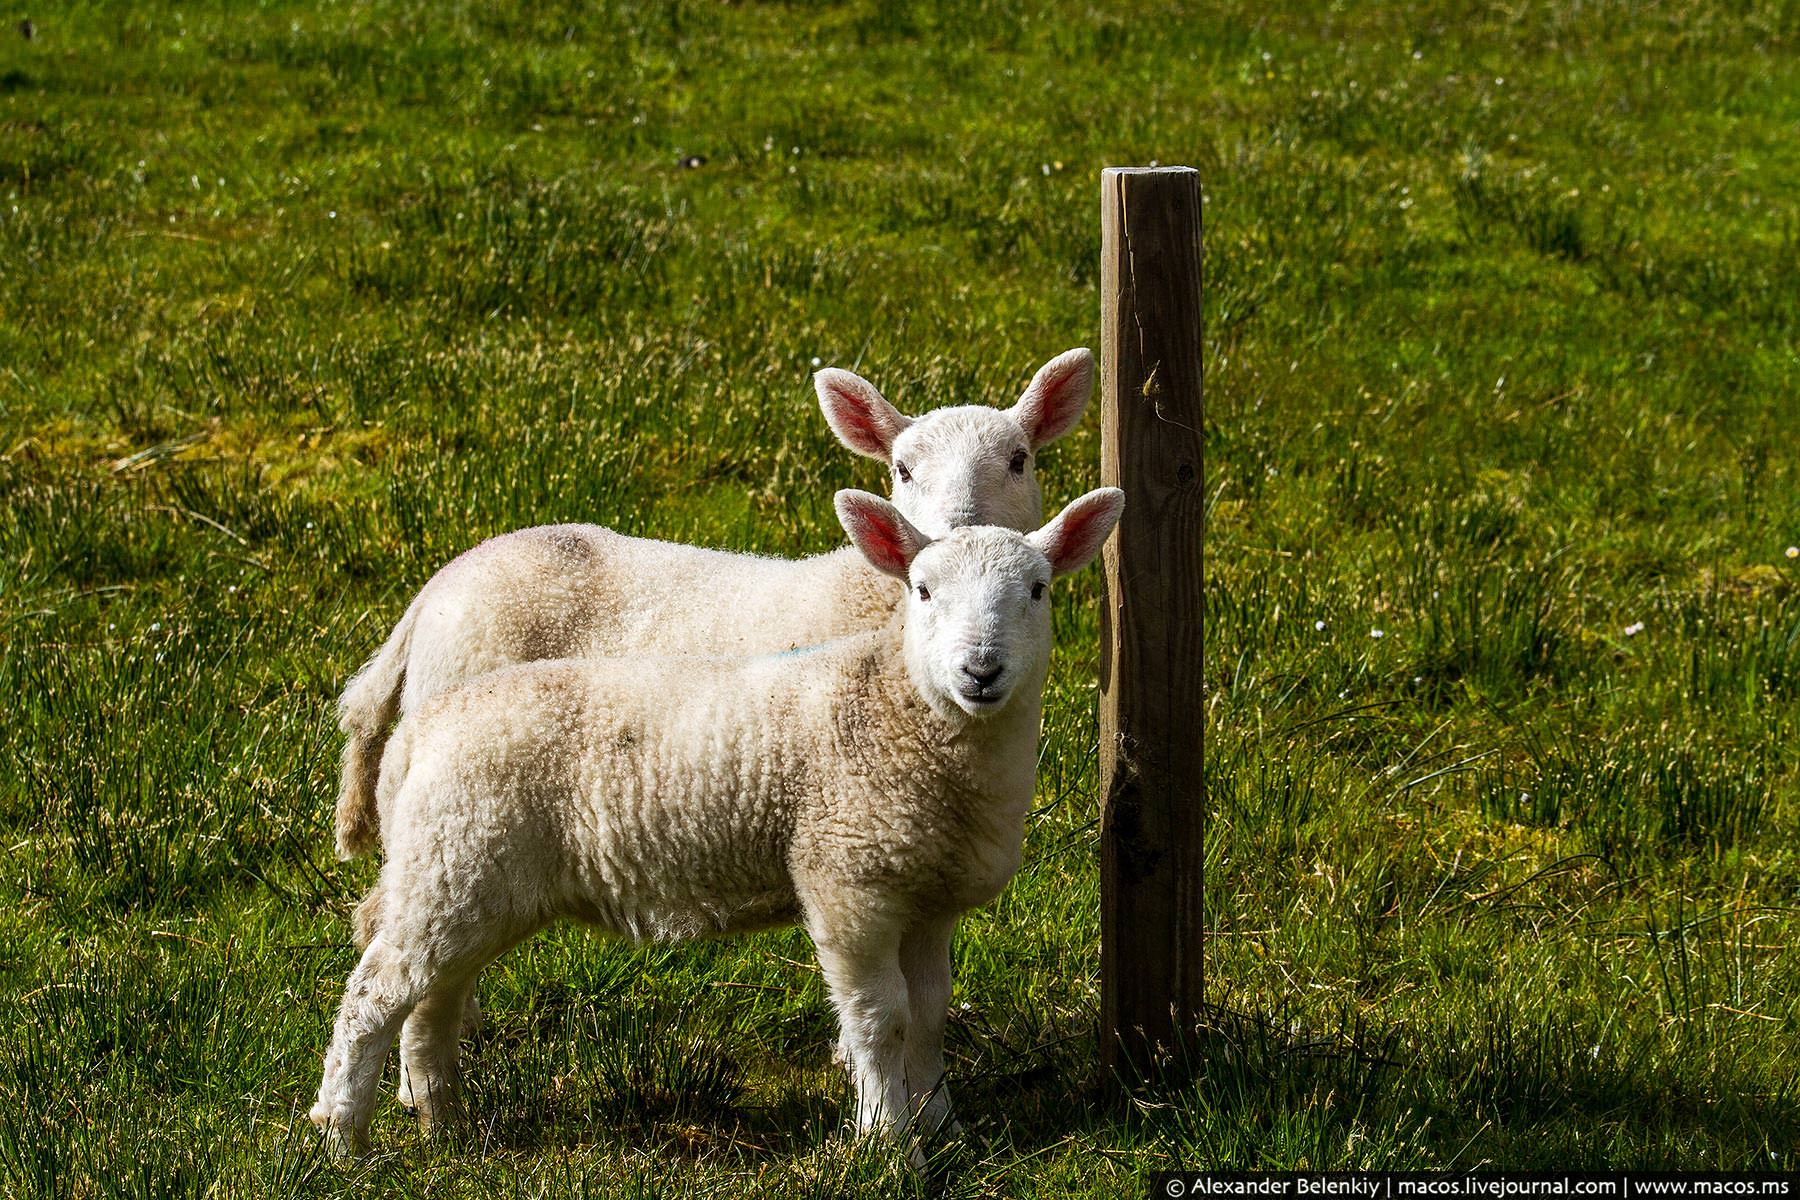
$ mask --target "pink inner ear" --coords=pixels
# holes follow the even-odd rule
[[[1064,514],[1046,550],[1054,573],[1063,574],[1089,559],[1111,531],[1113,507],[1103,503],[1077,505]]]
[[[833,414],[840,429],[858,448],[867,451],[885,451],[886,443],[881,431],[864,406],[837,393]]]
[[[904,576],[908,566],[903,540],[897,527],[875,515],[858,509],[853,516],[856,525],[857,545],[878,567],[892,573]]]
[[[824,412],[834,432],[844,444],[858,453],[886,461],[891,452],[892,441],[898,432],[886,404],[867,382],[845,371],[822,372],[816,382]]]
[[[1091,536],[1097,515],[1082,509],[1064,519],[1060,527],[1050,557],[1054,568],[1061,571],[1067,562],[1077,557]]]
[[[1073,380],[1066,375],[1059,379],[1043,394],[1034,433],[1042,433],[1045,429],[1059,425],[1066,420],[1075,395]]]
[[[1068,432],[1084,410],[1091,390],[1091,358],[1071,354],[1051,372],[1034,380],[1020,415],[1034,446],[1054,440]]]

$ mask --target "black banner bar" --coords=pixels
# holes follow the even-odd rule
[[[1721,1200],[1800,1200],[1800,1172],[1762,1173],[1635,1171],[1608,1172],[1293,1172],[1171,1171],[1150,1176],[1145,1196],[1165,1200],[1257,1200],[1266,1196],[1291,1200]]]

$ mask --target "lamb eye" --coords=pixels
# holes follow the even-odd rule
[[[912,477],[909,468],[903,463],[896,462],[895,466],[896,474],[900,482],[906,483],[911,481]]]
[[[917,595],[921,601],[929,601],[930,597],[930,593],[927,587],[923,584],[919,584],[916,588]]]
[[[1034,601],[1043,599],[1045,591],[1045,584],[1040,581],[1034,583],[1031,594]]]
[[[1028,457],[1026,450],[1019,450],[1014,453],[1010,462],[1010,471],[1016,475],[1023,475]]]

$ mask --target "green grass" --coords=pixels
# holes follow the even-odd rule
[[[1165,1166],[1800,1165],[1800,853],[1800,523],[1800,198],[1800,16],[1781,3],[1047,6],[1022,0],[759,4],[230,4],[72,3],[0,25],[0,511],[0,1190],[17,1195],[1124,1195]],[[1019,879],[960,935],[950,1071],[970,1133],[925,1180],[838,1141],[846,1090],[829,1063],[830,1010],[800,934],[639,949],[563,928],[509,955],[483,982],[490,1028],[467,1048],[476,1131],[463,1143],[423,1143],[386,1094],[370,1162],[331,1164],[304,1118],[350,951],[347,913],[373,868],[330,859],[335,693],[434,568],[481,537],[529,523],[595,519],[626,531],[797,555],[838,544],[830,493],[880,476],[836,446],[810,398],[812,359],[858,368],[904,408],[1011,399],[1051,353],[1096,340],[1099,168],[1154,159],[1197,165],[1206,183],[1206,752],[1210,1026],[1191,1052],[1192,1078],[1117,1111],[1102,1104],[1096,1065],[1096,572],[1062,592],[1039,797]],[[1053,505],[1096,482],[1094,419],[1043,463]]]

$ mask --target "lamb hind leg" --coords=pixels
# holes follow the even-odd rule
[[[462,979],[446,979],[418,1002],[401,1029],[400,1103],[416,1112],[423,1128],[429,1132],[455,1124],[463,1116],[460,1095],[459,1038],[466,1021],[466,1005],[473,1003],[474,973]]]
[[[420,979],[419,964],[378,934],[372,939],[347,984],[336,1021],[317,1100],[310,1113],[311,1121],[326,1133],[333,1150],[342,1156],[368,1152],[368,1131],[376,1094],[388,1051],[405,1018],[426,990],[426,981]]]
[[[415,1099],[422,1089],[429,1120],[436,1092],[454,1100],[456,1033],[476,972],[531,931],[529,927],[505,928],[441,917],[449,906],[442,896],[420,893],[386,910],[346,988],[326,1062],[318,1100],[309,1114],[340,1154],[361,1154],[369,1148],[368,1129],[387,1052],[411,1014],[420,1018],[409,1044],[409,1058],[420,1079],[408,1086]],[[421,922],[410,918],[419,913],[439,915]]]

